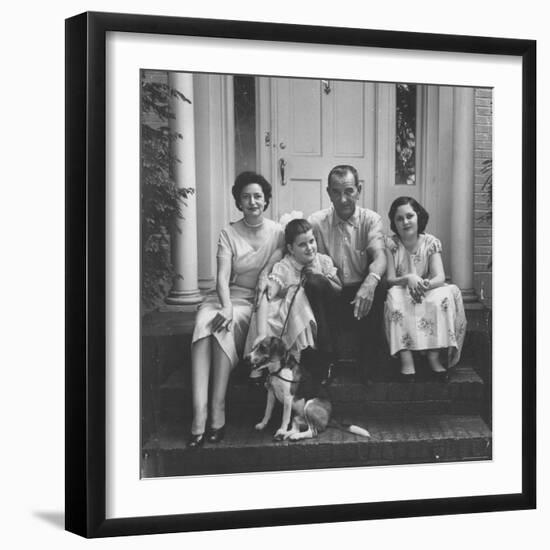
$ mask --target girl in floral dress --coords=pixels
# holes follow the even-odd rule
[[[424,232],[430,215],[413,197],[399,197],[392,203],[389,213],[391,229],[396,234],[386,240],[388,294],[386,299],[384,317],[386,334],[392,355],[399,355],[401,363],[401,378],[406,381],[414,381],[415,373],[413,351],[425,352],[433,375],[437,380],[447,380],[447,369],[458,363],[466,331],[466,321],[461,293],[456,284],[445,284],[445,276],[441,254],[441,243],[437,238]],[[442,350],[446,356],[442,363]]]

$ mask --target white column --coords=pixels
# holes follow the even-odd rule
[[[474,88],[458,88],[454,88],[453,152],[452,183],[451,236],[451,276],[454,283],[461,289],[464,301],[468,302],[476,300],[473,281],[474,213]]]
[[[175,274],[172,288],[165,302],[172,305],[195,304],[202,300],[198,287],[197,232],[196,196],[193,192],[182,202],[182,218],[179,218],[171,235],[171,256]],[[193,74],[169,72],[168,85],[181,93],[192,102],[190,104],[176,97],[170,98],[170,106],[175,118],[170,120],[170,131],[181,134],[182,139],[176,139],[172,141],[172,153],[179,162],[173,162],[171,168],[172,174],[178,188],[192,188],[196,190],[197,185],[195,167],[195,138],[193,96]]]

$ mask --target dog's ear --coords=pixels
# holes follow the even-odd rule
[[[270,349],[272,353],[272,354],[277,356],[280,358],[284,358],[286,353],[286,348],[281,338],[276,337],[272,337],[270,343]]]

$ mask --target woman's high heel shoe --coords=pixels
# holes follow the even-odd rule
[[[206,434],[203,433],[199,434],[191,434],[191,436],[188,442],[188,448],[197,448],[203,445],[205,441],[205,435]]]
[[[217,429],[211,428],[208,429],[206,439],[208,443],[217,443],[221,441],[224,437],[225,433],[225,425]]]

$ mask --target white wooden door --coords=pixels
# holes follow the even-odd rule
[[[264,130],[262,143],[264,162],[260,166],[267,164],[274,190],[272,217],[278,218],[284,213],[294,210],[302,211],[305,216],[330,204],[326,190],[328,173],[335,165],[350,164],[357,168],[361,184],[366,188],[362,201],[373,207],[372,200],[374,140],[374,90],[372,84],[359,82],[327,81],[312,79],[266,79],[269,83],[263,83],[265,94],[269,93],[271,104],[269,129]]]

